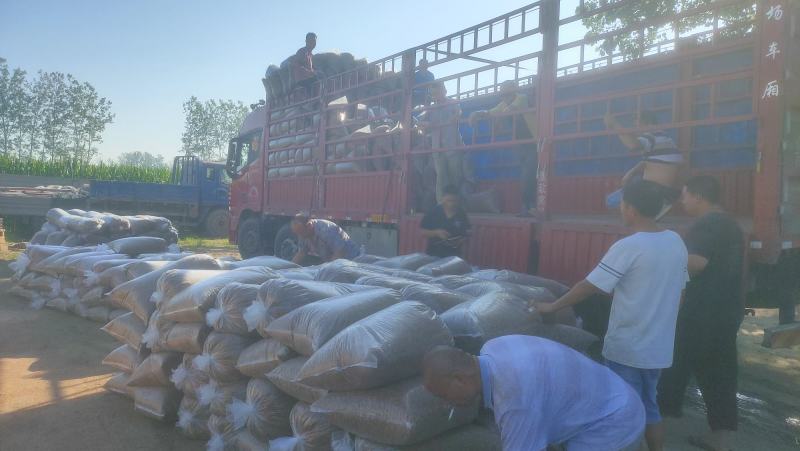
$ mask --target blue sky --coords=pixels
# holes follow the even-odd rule
[[[275,1],[144,0],[140,1],[77,0],[73,1],[37,0],[0,0],[0,54],[11,68],[19,67],[31,73],[41,70],[66,72],[94,85],[101,95],[113,101],[114,123],[107,128],[99,147],[102,158],[113,158],[124,152],[139,150],[163,155],[169,159],[180,151],[183,122],[182,104],[188,97],[233,99],[252,103],[263,97],[263,87],[260,80],[268,64],[278,63],[301,47],[306,31],[315,31],[319,36],[317,52],[334,50],[345,51],[373,60],[434,39],[525,5],[526,1],[496,0],[489,2],[445,0],[408,0],[400,2],[383,2],[352,0],[338,2],[310,0],[305,2]]]

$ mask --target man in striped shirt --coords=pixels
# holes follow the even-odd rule
[[[619,137],[622,142],[630,151],[643,154],[642,160],[625,174],[621,182],[623,186],[634,180],[641,179],[655,182],[661,187],[664,204],[656,219],[663,217],[671,208],[673,203],[679,199],[681,192],[677,187],[681,168],[683,164],[683,156],[672,138],[662,130],[645,132],[638,136],[630,133],[620,133]],[[653,112],[645,111],[640,114],[639,123],[641,127],[649,127],[657,124],[657,118]],[[621,189],[608,196],[607,201],[608,208],[618,208],[621,197]],[[611,130],[617,130],[622,127],[617,120],[609,114],[605,118],[606,127]]]

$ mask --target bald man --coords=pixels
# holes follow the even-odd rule
[[[504,451],[543,451],[550,445],[565,445],[567,451],[612,451],[636,449],[645,425],[645,412],[640,398],[627,383],[608,368],[563,345],[538,337],[511,335],[490,340],[483,346],[480,356],[473,356],[453,347],[440,346],[427,353],[423,362],[424,385],[428,391],[454,405],[467,405],[481,396],[484,408],[492,410],[501,434]]]

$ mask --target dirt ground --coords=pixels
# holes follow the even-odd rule
[[[134,412],[132,401],[122,396],[106,392],[102,387],[112,372],[99,363],[118,344],[99,329],[101,325],[67,314],[51,310],[31,310],[25,301],[6,294],[9,282],[3,279],[0,283],[0,451],[70,450],[203,450],[205,443],[184,439],[171,424],[158,423]],[[800,450],[800,349],[770,351],[759,346],[762,327],[776,322],[772,312],[759,311],[757,317],[747,319],[739,339],[741,362],[741,392],[740,403],[742,418],[737,450],[771,451]],[[668,451],[694,450],[686,443],[686,435],[702,432],[705,424],[701,400],[692,393],[685,418],[668,422]],[[5,272],[5,263],[0,262],[0,271]]]

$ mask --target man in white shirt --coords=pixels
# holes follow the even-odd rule
[[[611,370],[568,347],[539,337],[512,335],[493,339],[484,344],[478,357],[452,347],[439,346],[427,353],[423,361],[423,382],[428,391],[454,405],[469,404],[480,396],[482,406],[492,411],[500,432],[504,451],[543,451],[550,445],[563,444],[569,451],[620,451],[638,443],[645,424],[645,412],[637,394],[630,386]]]
[[[607,366],[628,382],[641,397],[647,415],[646,440],[650,451],[661,451],[663,447],[663,428],[656,398],[656,391],[661,369],[671,367],[677,316],[683,290],[688,280],[688,252],[681,238],[677,233],[660,228],[655,220],[662,207],[663,199],[660,187],[653,182],[642,180],[629,183],[624,189],[621,210],[624,223],[633,229],[633,234],[615,243],[592,272],[555,303],[534,303],[534,307],[542,314],[546,315],[580,302],[594,294],[614,292],[608,330],[604,342],[603,353]]]

